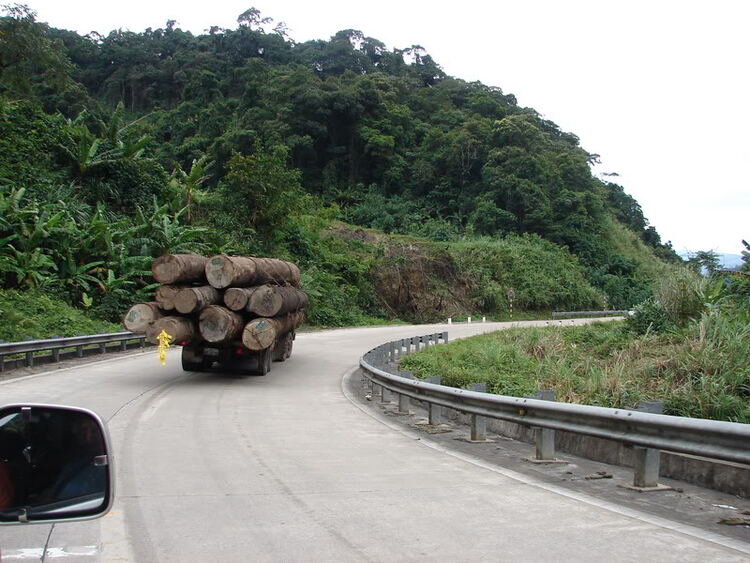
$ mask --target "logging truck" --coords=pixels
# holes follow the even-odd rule
[[[216,363],[222,368],[254,375],[265,375],[270,371],[272,361],[282,362],[289,358],[292,352],[293,344],[296,335],[294,330],[284,330],[297,323],[297,319],[291,319],[287,326],[278,327],[276,318],[259,318],[250,322],[243,331],[241,340],[226,342],[210,342],[204,339],[196,341],[182,341],[178,343],[182,348],[181,362],[184,371],[204,371],[210,368]]]
[[[144,333],[149,341],[155,343],[162,332],[168,334],[173,343],[182,347],[182,368],[188,371],[205,371],[217,363],[224,368],[264,376],[270,369],[272,361],[284,361],[290,357],[296,330],[302,323],[308,302],[306,294],[299,288],[300,272],[295,264],[272,258],[241,257],[220,255],[209,258],[193,254],[187,255],[170,254],[157,258],[152,265],[153,276],[161,285],[157,288],[153,302],[135,304],[125,315],[124,324],[128,330]]]

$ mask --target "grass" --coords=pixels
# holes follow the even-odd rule
[[[29,339],[40,339],[124,331],[123,327],[117,324],[92,318],[80,310],[70,306],[61,300],[40,291],[28,291],[0,290],[0,317],[3,321],[0,325],[0,340],[11,342]]]
[[[639,400],[663,400],[666,414],[750,423],[750,325],[740,319],[716,313],[708,313],[685,329],[667,334],[636,336],[628,332],[622,322],[596,323],[584,326],[512,329],[469,338],[426,350],[402,360],[401,365],[419,377],[441,375],[443,384],[462,388],[474,382],[486,382],[489,392],[514,396],[527,396],[540,389],[555,389],[559,401],[619,408],[634,408]]]

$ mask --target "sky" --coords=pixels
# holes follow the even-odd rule
[[[745,0],[683,1],[494,0],[404,2],[389,0],[366,2],[334,0],[261,0],[198,2],[185,0],[110,2],[83,0],[25,0],[43,22],[84,34],[92,30],[102,33],[118,28],[134,31],[162,27],[171,18],[183,29],[199,34],[213,25],[235,29],[237,15],[254,6],[264,15],[286,23],[294,40],[327,39],[340,29],[357,29],[391,47],[423,46],[448,75],[493,86],[515,95],[520,105],[533,108],[565,130],[576,134],[587,151],[601,156],[594,174],[617,173],[612,179],[639,201],[648,220],[677,251],[713,250],[720,253],[739,253],[742,239],[750,239],[750,177],[745,169],[750,157],[750,78],[748,71],[750,3]]]

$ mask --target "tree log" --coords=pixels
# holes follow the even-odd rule
[[[260,318],[250,321],[245,327],[242,333],[242,342],[249,350],[262,350],[271,347],[276,341],[287,333],[295,329],[301,325],[304,317],[303,311],[296,311],[296,312],[281,316],[272,318]]]
[[[150,324],[146,331],[146,339],[153,344],[158,344],[158,336],[163,330],[172,337],[172,344],[178,344],[195,340],[198,334],[194,321],[188,318],[173,316],[165,316]]]
[[[228,288],[224,294],[224,304],[230,309],[234,311],[241,311],[246,310],[249,300],[258,287],[253,287],[249,288]]]
[[[199,325],[200,333],[206,341],[213,343],[219,343],[229,341],[238,337],[242,331],[244,324],[242,316],[223,307],[218,305],[210,305],[201,311],[199,319]]]
[[[135,304],[127,311],[124,317],[123,322],[124,327],[128,330],[135,333],[145,333],[149,324],[161,318],[163,314],[156,302],[149,302]]]
[[[271,282],[279,284],[290,284],[299,287],[300,277],[300,270],[295,264],[274,258],[265,258],[230,256],[219,255],[209,259],[205,268],[205,273],[209,284],[218,289],[230,287],[242,287],[265,284]]]
[[[249,298],[247,306],[248,311],[255,314],[260,317],[273,317],[296,310],[305,308],[307,305],[307,297],[304,292],[296,288],[288,286],[275,286],[265,285],[257,288]]]
[[[206,257],[195,254],[167,254],[159,257],[152,262],[152,273],[155,280],[160,283],[167,284],[195,282],[205,281],[205,267],[208,260]]]
[[[220,303],[222,299],[221,293],[211,286],[207,286],[191,287],[183,287],[177,293],[174,299],[174,307],[179,312],[185,314],[196,312],[201,310],[209,305]]]
[[[156,289],[155,296],[155,300],[160,308],[165,311],[172,311],[175,307],[175,299],[181,288],[179,286],[163,285]]]

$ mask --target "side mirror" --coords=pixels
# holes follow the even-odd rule
[[[81,408],[47,405],[26,404],[0,407],[0,524],[37,523],[92,519],[102,516],[110,510],[114,497],[114,475],[109,438],[104,424],[95,413]]]

